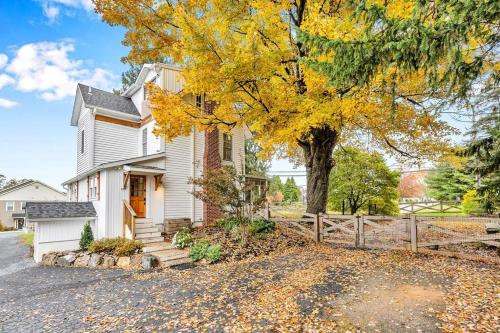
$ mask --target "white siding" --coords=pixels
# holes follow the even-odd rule
[[[105,172],[107,173],[106,178],[107,181],[105,186],[107,187],[106,194],[106,212],[105,216],[106,224],[106,237],[115,237],[122,236],[123,206],[123,199],[129,200],[129,186],[125,189],[123,189],[123,170],[119,167],[114,169],[109,169]]]
[[[44,185],[40,183],[35,183],[14,191],[6,193],[0,196],[0,200],[5,201],[67,201],[67,196]]]
[[[96,238],[101,238],[106,237],[106,214],[107,200],[106,202],[107,186],[105,186],[107,179],[107,171],[101,171],[99,175],[99,180],[100,184],[99,188],[100,192],[98,196],[95,200],[91,200],[96,211],[97,215],[99,218],[97,222],[96,230],[93,231],[96,236]]]
[[[164,178],[165,194],[165,218],[191,218],[192,207],[191,194],[191,185],[187,184],[189,179],[192,165],[192,140],[191,136],[183,136],[175,139],[171,142],[165,144],[166,160],[166,174]]]
[[[81,113],[78,122],[77,145],[77,174],[87,171],[93,167],[93,144],[94,140],[93,127],[94,117],[89,109],[82,107]],[[84,130],[84,150],[83,155],[81,151],[82,142],[82,130]]]
[[[164,68],[163,67],[161,76],[163,81],[162,83],[163,87],[168,91],[173,93],[177,93],[182,90],[183,84],[182,78],[179,70]]]
[[[94,160],[96,166],[105,163],[139,156],[137,141],[137,137],[139,132],[137,128],[100,121],[95,121],[95,156]]]
[[[131,97],[132,100],[141,115],[143,115],[143,111],[142,109],[144,98],[144,85],[134,93]],[[149,82],[156,77],[156,73],[154,70],[150,70],[145,79],[144,84]],[[161,80],[157,80],[156,83],[157,84],[161,86]]]
[[[152,133],[155,125],[155,121],[152,121],[140,128],[138,138],[138,154],[143,156],[143,130],[146,129],[147,131],[147,155],[157,154],[163,150],[162,143],[162,139],[156,136]]]
[[[88,222],[84,219],[69,219],[67,220],[57,220],[42,222],[36,222],[35,225],[34,248],[34,258],[36,262],[40,262],[42,258],[43,254],[55,251],[77,250],[79,247],[79,242],[84,225]],[[95,227],[95,223],[89,219],[89,221],[95,237],[96,236]]]
[[[204,148],[205,142],[205,133],[203,132],[196,131],[195,152],[195,158],[194,162],[195,172],[195,177],[199,177],[202,175],[203,171],[204,152],[205,146]],[[194,222],[203,220],[203,202],[198,199],[194,199]]]

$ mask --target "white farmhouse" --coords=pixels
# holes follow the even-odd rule
[[[235,128],[229,135],[219,131],[203,132],[193,130],[190,135],[176,138],[170,143],[152,133],[155,123],[148,106],[145,83],[152,82],[171,93],[178,93],[183,87],[179,68],[164,64],[148,64],[142,68],[135,83],[122,96],[78,83],[71,122],[77,129],[77,165],[76,176],[63,183],[68,192],[70,202],[91,202],[96,210],[94,233],[96,238],[113,237],[123,237],[139,239],[148,245],[163,241],[159,231],[173,231],[186,224],[199,224],[216,219],[216,210],[191,196],[193,185],[189,184],[189,178],[200,176],[207,169],[227,164],[233,165],[241,175],[245,172],[244,139],[250,135],[247,129]],[[190,96],[188,101],[202,109],[206,108],[203,96]]]

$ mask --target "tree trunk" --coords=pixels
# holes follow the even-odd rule
[[[305,161],[307,180],[307,212],[314,214],[322,213],[326,212],[326,206],[328,191],[328,183],[330,172],[333,166],[332,154],[338,138],[338,132],[329,128],[322,128],[311,130],[311,136],[308,141],[302,140],[298,144],[303,148]]]

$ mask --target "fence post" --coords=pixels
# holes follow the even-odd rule
[[[354,244],[356,248],[359,247],[359,242],[360,238],[359,231],[359,225],[360,217],[358,214],[356,217],[356,220],[354,224],[355,237],[355,241]]]
[[[270,208],[270,204],[269,201],[266,201],[266,219],[270,220],[271,218]]]
[[[359,245],[364,248],[365,246],[365,242],[364,225],[364,216],[360,216],[362,217],[358,219],[359,227],[358,225],[359,235]]]
[[[411,247],[411,251],[413,252],[417,252],[417,224],[416,217],[415,215],[411,215],[410,218],[410,233]]]
[[[315,214],[314,217],[314,240],[316,243],[320,242],[320,225],[319,227],[320,221],[320,216],[319,214]]]
[[[319,215],[319,242],[323,242],[324,238],[324,230],[323,215],[321,212]]]

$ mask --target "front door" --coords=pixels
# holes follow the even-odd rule
[[[146,176],[130,175],[130,204],[139,218],[144,218],[146,214]]]

